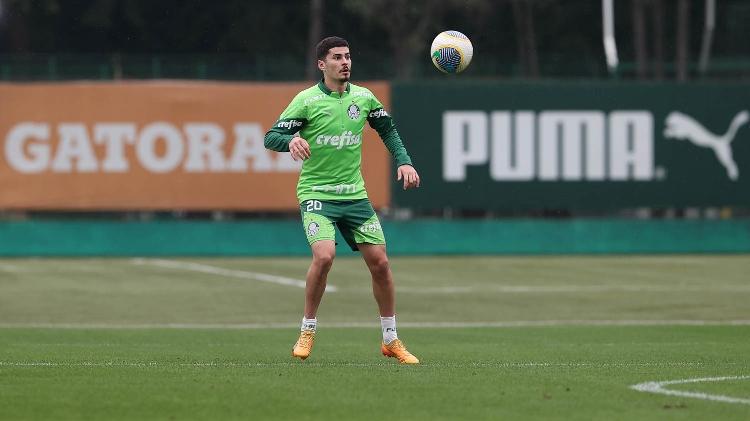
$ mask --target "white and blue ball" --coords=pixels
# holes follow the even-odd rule
[[[445,73],[452,74],[460,73],[467,68],[471,61],[473,54],[473,47],[471,42],[467,36],[460,32],[452,30],[439,33],[432,42],[430,53],[433,64],[441,71]]]

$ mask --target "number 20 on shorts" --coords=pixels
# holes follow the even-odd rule
[[[315,210],[322,210],[322,204],[320,201],[316,200],[308,200],[307,203],[306,210],[307,212],[311,212]]]

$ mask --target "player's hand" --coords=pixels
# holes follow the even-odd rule
[[[308,142],[304,139],[296,135],[289,143],[289,148],[291,156],[294,161],[301,160],[305,160],[309,158],[311,154]]]
[[[415,168],[408,164],[399,166],[397,170],[397,180],[403,180],[403,189],[406,190],[413,187],[419,187],[420,183],[420,178]]]

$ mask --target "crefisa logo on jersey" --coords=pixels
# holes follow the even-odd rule
[[[321,145],[328,145],[336,147],[337,149],[341,149],[345,146],[358,145],[361,143],[361,134],[354,135],[351,131],[345,131],[340,135],[319,135],[316,139],[316,144]]]
[[[348,116],[353,120],[357,120],[360,116],[360,108],[355,104],[353,103],[348,107],[347,112]]]
[[[388,113],[382,108],[378,109],[370,112],[368,115],[370,118],[377,118],[388,117]]]
[[[302,121],[291,119],[293,120],[282,121],[278,122],[277,127],[281,128],[292,129],[299,127],[303,125]]]

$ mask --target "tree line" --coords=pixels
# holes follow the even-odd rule
[[[531,79],[549,76],[603,76],[607,75],[602,44],[601,0],[222,0],[0,0],[0,53],[149,53],[249,54],[266,57],[270,60],[292,57],[291,63],[308,63],[307,75],[315,75],[312,47],[323,35],[341,35],[350,41],[355,59],[365,58],[367,63],[388,60],[397,79],[415,76],[415,66],[428,60],[428,51],[432,38],[441,30],[454,29],[466,33],[474,43],[477,60],[514,69],[516,75]],[[695,66],[704,36],[704,0],[627,0],[615,2],[615,29],[621,61],[632,64],[631,76],[642,79],[687,79],[696,74]],[[750,2],[739,0],[721,0],[717,5],[711,52],[720,57],[750,57]],[[565,66],[571,66],[572,72],[565,73]]]

